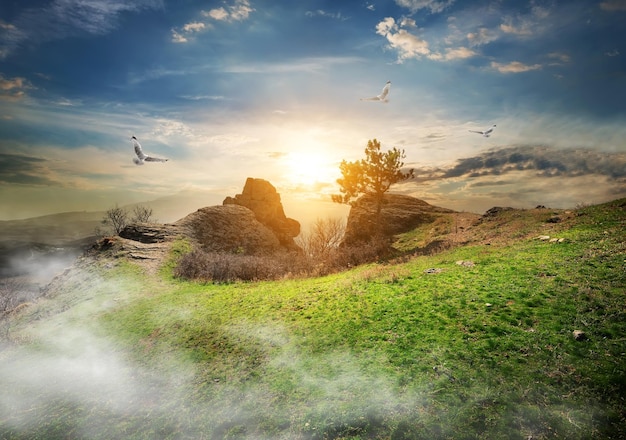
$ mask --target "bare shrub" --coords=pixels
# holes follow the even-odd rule
[[[152,209],[146,206],[140,205],[136,205],[133,210],[132,222],[147,223],[152,221],[153,211]]]
[[[104,228],[99,227],[95,227],[94,234],[99,237],[102,237],[112,230],[117,236],[130,223],[146,223],[153,222],[153,210],[147,206],[137,205],[134,207],[131,215],[128,210],[120,207],[116,204],[115,208],[111,208],[105,212],[105,215],[101,222]]]
[[[303,251],[306,256],[316,260],[327,259],[331,253],[339,247],[345,233],[345,224],[340,218],[334,218],[320,219],[318,218],[312,226],[308,233],[303,233],[295,239],[296,243]]]
[[[102,220],[102,224],[110,226],[117,235],[127,226],[128,222],[128,212],[124,209],[117,206],[106,211],[104,219]]]
[[[215,282],[252,281],[313,276],[322,276],[348,269],[363,264],[382,260],[391,256],[391,248],[388,238],[380,237],[378,239],[349,246],[308,247],[306,252],[281,252],[271,255],[258,256],[224,252],[207,252],[200,249],[196,249],[182,256],[174,269],[174,276],[181,278]],[[320,222],[321,226],[328,226],[328,223]]]
[[[303,272],[301,261],[296,255],[287,253],[273,256],[260,256],[221,252],[207,252],[197,249],[183,255],[174,270],[174,275],[182,278],[216,282],[231,282],[239,280],[244,281],[273,280],[295,275],[294,271]]]
[[[332,261],[332,266],[336,268],[347,268],[376,261],[388,258],[392,255],[392,250],[389,239],[382,236],[378,236],[366,242],[358,242],[348,246],[342,246],[333,254]]]

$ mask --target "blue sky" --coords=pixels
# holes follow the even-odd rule
[[[240,192],[247,177],[266,178],[278,188],[290,217],[338,212],[328,198],[337,188],[339,161],[361,159],[368,139],[379,139],[384,148],[398,147],[406,151],[405,165],[415,168],[416,179],[397,186],[395,191],[416,196],[439,206],[481,212],[496,204],[526,208],[539,204],[565,208],[581,203],[598,203],[626,195],[626,0],[518,1],[406,0],[384,1],[267,1],[69,0],[35,1],[24,0],[0,4],[0,221],[71,210],[94,210],[173,195],[201,197],[198,208]],[[171,159],[167,162],[133,166],[131,135],[138,137],[146,152]],[[387,80],[392,81],[389,103],[359,101],[379,93]],[[468,131],[484,129],[497,123],[495,133],[488,139]]]

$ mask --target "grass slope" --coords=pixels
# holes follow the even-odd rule
[[[559,214],[566,222],[545,222],[554,215],[547,210],[507,211],[464,232],[465,245],[431,256],[415,256],[393,264],[373,264],[323,278],[220,285],[175,281],[166,268],[157,276],[148,277],[137,267],[124,261],[106,260],[84,265],[65,275],[61,291],[22,311],[11,323],[9,334],[13,343],[0,351],[0,388],[9,391],[0,398],[0,437],[11,439],[91,438],[98,439],[206,438],[253,439],[471,439],[625,438],[626,434],[626,315],[624,296],[626,289],[626,199]],[[444,226],[399,236],[398,246],[409,253],[445,232]],[[565,241],[554,243],[534,238],[546,232]],[[572,338],[574,329],[586,332],[583,341]]]

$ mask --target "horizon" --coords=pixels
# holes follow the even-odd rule
[[[479,214],[494,206],[570,208],[626,197],[626,55],[625,1],[529,1],[510,5],[488,0],[473,2],[417,0],[331,2],[324,0],[280,5],[264,0],[191,1],[182,6],[168,0],[98,0],[88,3],[55,0],[46,5],[31,1],[0,5],[0,171],[1,221],[74,211],[100,211],[114,207],[165,199],[192,192],[213,201],[240,193],[247,177],[265,178],[280,192],[286,215],[304,224],[343,211],[329,202],[330,194],[338,192],[339,162],[361,159],[368,140],[379,139],[384,150],[396,147],[406,151],[405,166],[415,169],[416,178],[393,186],[391,192],[410,195],[434,205]],[[147,154],[170,159],[166,162],[134,166],[131,136],[136,136]],[[387,103],[359,100],[380,94],[386,81],[392,81]],[[489,138],[474,132],[497,126]]]

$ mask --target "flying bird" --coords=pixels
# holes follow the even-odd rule
[[[146,162],[165,162],[169,160],[167,159],[159,158],[148,156],[143,153],[142,147],[135,136],[131,136],[131,140],[133,144],[135,153],[136,153],[137,157],[133,158],[133,162],[137,165],[142,165]]]
[[[491,133],[492,133],[496,126],[495,124],[488,129],[484,131],[482,131],[468,130],[471,132],[480,134],[484,136],[485,137],[490,137]]]
[[[391,81],[387,81],[380,95],[368,98],[361,98],[362,101],[378,101],[387,103],[388,101],[387,97],[389,93],[391,84]]]

